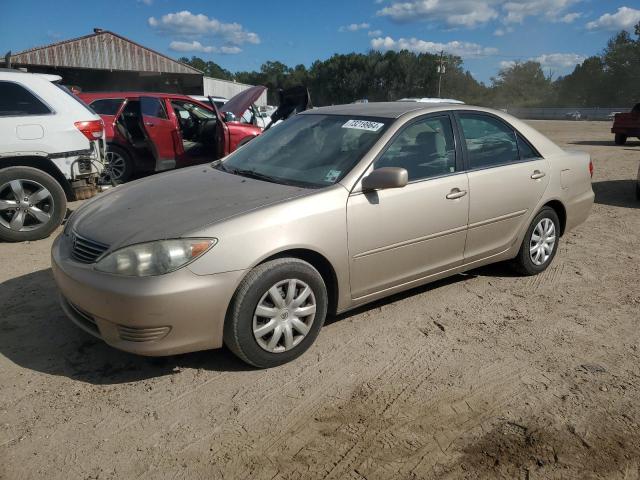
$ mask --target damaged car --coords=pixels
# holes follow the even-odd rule
[[[236,95],[219,108],[214,97],[205,102],[186,95],[165,93],[131,92],[114,92],[80,93],[79,97],[101,116],[105,125],[105,131],[109,180],[118,183],[126,182],[139,173],[159,172],[209,162],[224,157],[262,133],[258,118],[246,113],[255,111],[254,104],[267,88],[263,86],[255,86]],[[296,87],[280,92],[280,106],[271,117],[277,120],[287,118],[290,114],[307,109],[310,105],[310,98],[306,87]]]

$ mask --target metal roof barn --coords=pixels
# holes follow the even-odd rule
[[[190,94],[203,94],[203,74],[198,70],[112,32],[95,28],[93,34],[23,51],[10,56],[11,66],[25,68],[28,72],[53,73],[63,76],[63,84],[77,86],[86,91],[97,90],[133,90],[174,92]]]

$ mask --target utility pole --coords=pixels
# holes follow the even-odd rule
[[[446,68],[444,60],[444,51],[441,51],[440,56],[439,63],[437,67],[437,72],[439,76],[438,87],[438,98],[441,98],[441,89],[442,77],[445,73],[446,72]]]

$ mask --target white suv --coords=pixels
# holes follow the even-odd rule
[[[62,222],[66,213],[66,201],[91,198],[98,192],[97,180],[104,167],[104,126],[100,117],[58,83],[60,76],[34,74],[0,68],[0,241],[23,241],[43,238],[51,234]]]

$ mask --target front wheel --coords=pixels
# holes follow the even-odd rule
[[[623,145],[625,144],[627,140],[627,136],[623,134],[615,134],[615,144],[618,145]]]
[[[549,266],[556,254],[559,242],[560,227],[558,217],[555,211],[549,207],[544,207],[532,221],[523,240],[520,250],[514,261],[516,269],[521,273],[525,275],[535,275],[544,271]]]
[[[234,354],[247,363],[260,368],[269,368],[289,362],[304,353],[314,342],[324,322],[327,311],[327,291],[322,276],[313,266],[306,262],[295,258],[282,258],[267,262],[253,269],[241,283],[234,296],[224,328],[224,343]]]
[[[37,240],[47,237],[62,223],[66,210],[66,197],[62,186],[50,175],[38,169],[30,167],[10,167],[0,171],[0,240],[15,242]]]

